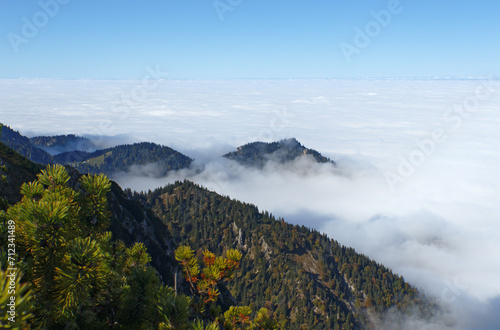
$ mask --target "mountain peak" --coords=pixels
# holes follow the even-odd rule
[[[319,163],[331,163],[335,166],[335,162],[324,156],[315,150],[304,147],[296,138],[293,137],[270,143],[262,142],[254,142],[238,147],[236,151],[225,154],[224,157],[234,160],[244,165],[258,167],[262,168],[270,160],[283,164],[294,160],[298,157],[306,155],[310,155]]]

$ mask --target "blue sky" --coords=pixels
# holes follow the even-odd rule
[[[471,1],[391,0],[310,0],[219,0],[220,8],[218,13],[212,0],[144,0],[140,1],[92,0],[44,0],[38,1],[0,0],[0,78],[71,78],[110,79],[143,78],[147,67],[158,67],[172,79],[253,78],[325,78],[348,77],[447,77],[500,75],[500,2],[496,0]],[[373,17],[371,11],[390,13],[383,25]],[[42,4],[51,4],[45,11]],[[366,36],[359,37],[359,31]]]

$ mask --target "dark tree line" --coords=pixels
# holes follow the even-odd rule
[[[301,226],[288,224],[282,219],[276,219],[267,212],[259,212],[257,207],[221,196],[186,180],[146,193],[127,193],[132,197],[148,205],[164,222],[178,243],[188,244],[197,250],[206,248],[219,254],[230,248],[237,248],[244,252],[240,267],[242,271],[228,286],[234,298],[243,304],[251,306],[264,306],[270,309],[282,327],[289,329],[314,329],[359,328],[365,324],[365,311],[369,309],[380,313],[394,306],[405,311],[414,306],[425,306],[417,290],[410,286],[405,280],[382,265],[314,230]]]

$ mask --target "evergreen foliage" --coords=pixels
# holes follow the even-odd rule
[[[334,165],[336,163],[326,157],[325,157],[315,150],[306,148],[302,145],[294,138],[292,138],[270,143],[258,142],[249,143],[245,145],[238,147],[237,151],[228,153],[223,157],[234,160],[244,165],[254,166],[260,168],[264,167],[265,163],[270,160],[283,164],[292,161],[297,158],[304,155],[310,155],[319,163],[330,163]]]
[[[187,167],[191,164],[192,159],[168,147],[150,143],[143,142],[129,145],[122,145],[106,149],[98,150],[91,153],[80,151],[75,151],[67,152],[54,156],[56,162],[62,164],[68,164],[84,173],[98,174],[103,173],[108,175],[116,172],[127,171],[131,165],[144,165],[154,163],[157,167],[157,176],[165,175],[169,170],[176,170]]]
[[[113,240],[111,233],[107,231],[110,223],[107,198],[111,190],[111,182],[103,175],[87,175],[80,177],[77,190],[70,187],[71,177],[65,168],[60,165],[49,165],[37,176],[37,180],[21,185],[23,199],[0,214],[1,241],[5,243],[10,222],[16,224],[16,249],[19,259],[18,266],[22,271],[16,276],[17,323],[0,320],[5,327],[14,327],[50,329],[187,329],[205,324],[211,329],[231,328],[217,302],[219,284],[232,277],[241,257],[238,251],[227,251],[225,258],[206,251],[203,258],[205,267],[197,273],[196,290],[193,299],[164,285],[155,269],[148,265],[152,260],[143,243],[136,243],[127,248],[121,240]],[[187,264],[196,267],[196,259],[186,261],[182,258],[194,258],[193,251],[184,246],[175,254],[182,265]],[[1,270],[0,275],[1,302],[9,298],[5,290],[7,281],[6,271]],[[260,329],[271,329],[272,322],[265,312],[259,312]],[[2,244],[0,251],[2,258],[2,268],[5,268],[5,248],[9,244]],[[249,326],[253,324],[245,318],[241,319]]]
[[[66,327],[75,328],[119,328],[120,324],[127,324],[130,313],[125,311],[130,301],[147,300],[147,306],[156,306],[160,284],[155,271],[148,266],[150,258],[143,244],[137,243],[128,249],[121,241],[113,241],[110,233],[106,231],[109,224],[106,195],[109,191],[111,185],[108,179],[101,175],[97,176],[89,175],[80,178],[80,191],[68,187],[69,175],[61,165],[50,165],[38,175],[38,180],[23,184],[21,190],[24,197],[21,202],[9,208],[3,218],[16,222],[17,249],[25,277],[35,294],[32,326],[49,329]],[[137,322],[154,323],[155,315],[143,313],[136,318]],[[153,292],[154,296],[148,295],[144,296],[144,292]],[[154,307],[152,313],[158,308]]]
[[[97,149],[93,143],[89,139],[71,134],[67,135],[45,136],[32,137],[30,140],[31,144],[53,155],[58,154],[65,152],[78,150],[81,151],[93,151]]]
[[[39,173],[43,167],[30,161],[1,142],[0,143],[0,199],[5,200],[1,204],[0,210],[6,210],[9,204],[14,204],[21,200],[22,196],[20,193],[20,186],[25,182],[31,181],[36,179],[36,173]]]
[[[2,262],[2,268],[0,271],[0,327],[6,329],[24,329],[28,328],[28,323],[33,316],[32,311],[33,311],[32,304],[33,295],[28,283],[21,283],[22,273],[16,273],[6,270],[6,265]],[[15,314],[11,314],[12,311],[10,307],[11,305],[16,306],[14,310]],[[8,320],[14,316],[14,322]],[[14,281],[14,286],[11,285],[11,281]],[[12,296],[14,300],[14,304],[12,301]]]
[[[23,307],[26,325],[35,328],[105,328],[128,329],[133,327],[153,329],[217,329],[221,328],[286,329],[347,329],[369,327],[369,317],[393,308],[405,311],[414,308],[419,309],[422,317],[429,317],[438,308],[428,302],[402,278],[383,266],[311,229],[290,225],[266,212],[261,212],[254,206],[223,197],[189,182],[180,182],[146,193],[125,192],[101,175],[79,175],[76,171],[58,166],[49,166],[35,177],[40,168],[0,143],[0,160],[3,165],[0,183],[1,193],[12,206],[5,212],[0,211],[0,258],[5,259],[7,220],[14,219],[18,227],[18,245],[20,274],[18,278],[26,303]],[[162,283],[173,285],[177,266],[174,258],[175,242],[191,250],[200,274],[218,281],[211,294],[219,292],[217,302],[204,302],[196,292],[189,298],[190,286],[177,285],[177,291]],[[220,269],[226,267],[223,259],[238,260],[239,271],[228,281],[209,265],[216,265]],[[134,315],[133,305],[147,312]],[[236,258],[230,256],[233,249],[242,254]],[[207,294],[210,286],[202,287]]]
[[[302,226],[288,224],[281,219],[276,219],[267,212],[259,212],[255,206],[231,200],[186,181],[166,186],[147,193],[135,193],[134,198],[143,201],[161,218],[179,244],[188,244],[193,247],[190,253],[207,249],[219,255],[236,248],[243,254],[239,265],[241,269],[227,285],[236,301],[251,307],[265,306],[283,329],[310,329],[357,328],[367,326],[367,312],[382,313],[390,308],[397,308],[403,311],[416,307],[426,316],[430,316],[425,309],[428,305],[424,298],[400,276],[393,273],[387,268],[316,231]]]
[[[32,161],[41,164],[55,164],[70,165],[83,173],[108,175],[122,171],[127,171],[133,165],[140,165],[155,164],[154,169],[150,174],[161,176],[172,170],[176,170],[188,167],[194,160],[171,148],[147,142],[116,146],[111,148],[103,149],[92,152],[82,151],[82,149],[89,150],[95,150],[95,146],[88,140],[74,135],[65,135],[61,136],[28,138],[11,129],[10,127],[0,124],[0,142]],[[58,152],[69,148],[74,150],[55,154]],[[54,156],[46,152],[43,148],[53,152]]]
[[[4,125],[0,123],[0,142],[11,148],[15,150],[22,155],[36,163],[45,164],[53,163],[54,161],[51,155],[43,150],[32,145],[28,137],[23,136],[18,132],[13,130],[8,126]]]
[[[222,325],[223,329],[277,329],[277,324],[269,315],[268,311],[264,308],[260,309],[254,320],[251,320],[252,309],[248,306],[231,306],[227,311],[222,314],[220,306],[217,306],[216,302],[219,296],[219,292],[217,288],[224,282],[233,278],[234,272],[239,266],[242,255],[237,249],[231,249],[226,252],[226,257],[218,256],[207,250],[202,253],[203,269],[200,268],[198,261],[193,250],[188,246],[181,246],[175,251],[176,259],[180,262],[186,280],[189,282],[194,297],[192,301],[192,305],[194,310],[200,319],[209,320],[212,322],[206,327],[218,329],[217,324]],[[196,327],[201,327],[202,325],[197,323]]]

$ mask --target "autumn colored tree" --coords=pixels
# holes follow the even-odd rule
[[[231,306],[223,315],[216,303],[220,293],[217,286],[233,277],[235,271],[239,266],[242,256],[241,252],[235,249],[230,249],[226,252],[225,257],[217,256],[213,253],[207,250],[203,251],[202,256],[203,268],[200,268],[199,262],[193,250],[188,246],[180,246],[175,253],[176,260],[180,262],[185,279],[189,284],[193,294],[198,300],[194,302],[193,307],[201,318],[212,319],[212,323],[207,324],[207,327],[217,329],[216,325],[219,324],[225,329],[277,329],[277,323],[270,318],[269,313],[264,307],[258,312],[255,318],[251,320],[252,309],[248,306]]]
[[[203,254],[204,269],[200,268],[192,250],[184,246],[176,250],[176,258],[180,261],[195,297],[188,297],[162,284],[155,269],[149,266],[151,259],[143,243],[137,243],[127,248],[122,241],[112,239],[112,234],[106,230],[110,225],[107,198],[111,184],[104,175],[85,175],[80,177],[77,184],[70,185],[71,178],[66,168],[59,165],[48,165],[34,181],[21,186],[22,200],[5,211],[0,211],[1,240],[5,244],[10,223],[15,224],[17,260],[16,265],[20,270],[14,279],[17,318],[15,322],[0,318],[2,328],[35,328],[52,329],[65,328],[106,329],[218,329],[225,328],[234,329],[236,325],[251,326],[248,309],[241,307],[232,308],[227,312],[227,321],[216,303],[219,293],[217,285],[232,278],[242,256],[238,250],[228,250],[225,257],[216,256],[207,250]],[[0,310],[6,308],[11,295],[8,291],[11,279],[3,269],[0,273]],[[4,245],[0,249],[1,268],[6,269],[6,253]],[[255,319],[260,322],[267,317],[261,310]]]

